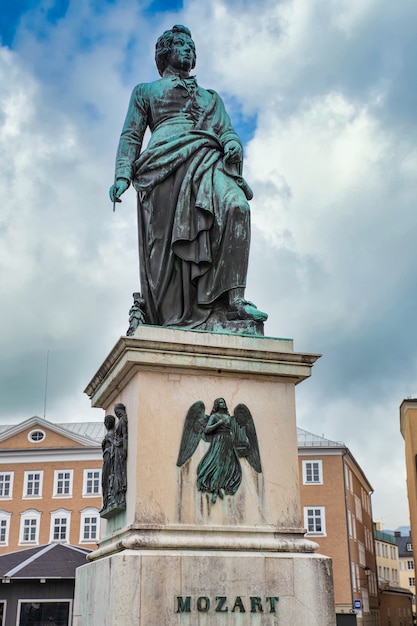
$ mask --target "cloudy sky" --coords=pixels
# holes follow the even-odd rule
[[[245,175],[256,195],[252,202],[253,238],[247,296],[269,313],[266,335],[294,338],[296,350],[323,354],[310,379],[297,388],[298,425],[313,433],[346,443],[374,487],[374,516],[387,529],[408,523],[403,444],[399,428],[399,405],[404,398],[417,396],[417,140],[417,5],[415,0],[229,0],[16,0],[2,4],[0,27],[0,285],[2,308],[0,340],[0,420],[8,424],[44,413],[46,363],[49,359],[46,418],[56,422],[102,419],[102,411],[92,408],[82,391],[127,325],[127,314],[138,279],[134,192],[129,190],[114,214],[108,197],[119,134],[133,85],[158,78],[153,59],[156,37],[177,22],[189,25],[197,46],[197,76],[200,84],[220,91],[245,146]]]

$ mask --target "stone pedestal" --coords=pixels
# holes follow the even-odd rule
[[[115,403],[125,403],[129,421],[127,510],[106,521],[106,530],[98,549],[90,555],[91,562],[77,571],[74,619],[75,626],[134,626],[241,624],[281,624],[333,626],[335,622],[330,559],[313,554],[317,546],[304,538],[299,500],[294,386],[309,376],[317,355],[296,353],[290,340],[208,333],[140,326],[133,337],[120,339],[87,388],[92,404],[110,413]],[[209,445],[201,440],[192,458],[181,469],[176,466],[185,417],[190,406],[198,400],[203,400],[208,415],[217,397],[225,399],[231,414],[238,403],[248,405],[255,423],[263,472],[258,474],[243,457],[241,461],[243,478],[237,493],[212,502],[210,494],[198,492],[196,485],[197,467]]]

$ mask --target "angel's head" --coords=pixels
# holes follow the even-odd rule
[[[225,401],[224,398],[218,398],[214,401],[213,408],[211,414],[218,413],[216,412],[221,412],[228,413],[228,409]]]

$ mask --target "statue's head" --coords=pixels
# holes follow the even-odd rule
[[[122,417],[127,417],[125,404],[119,403],[114,406],[114,411],[116,415],[119,419]]]
[[[104,424],[107,430],[110,430],[114,429],[115,423],[115,418],[113,415],[109,414],[105,416],[104,420]]]
[[[219,412],[219,411],[224,412],[228,412],[228,409],[225,401],[224,398],[217,398],[214,402],[212,412],[212,414]]]
[[[179,69],[189,71],[195,67],[196,61],[196,56],[195,45],[190,31],[187,27],[180,25],[174,25],[172,29],[165,31],[158,39],[156,44],[155,59],[159,74],[162,76],[165,70],[175,58],[175,62],[185,65]]]

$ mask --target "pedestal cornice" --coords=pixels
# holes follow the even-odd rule
[[[192,331],[185,331],[149,326],[140,326],[133,337],[121,337],[84,391],[91,399],[93,407],[99,407],[111,403],[113,399],[139,368],[144,369],[160,369],[181,370],[193,368],[197,372],[206,374],[211,371],[220,374],[239,374],[244,376],[262,378],[272,378],[298,384],[311,375],[311,368],[320,355],[294,352],[292,340],[263,337],[252,337]]]

